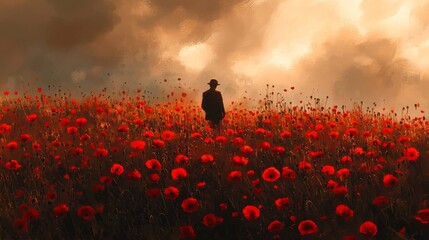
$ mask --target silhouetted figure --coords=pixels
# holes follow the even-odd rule
[[[202,109],[205,111],[206,115],[205,119],[210,121],[212,126],[213,127],[217,127],[225,116],[225,111],[222,96],[220,92],[215,90],[218,85],[220,85],[216,79],[211,79],[209,83],[208,84],[210,85],[210,89],[204,92],[203,94],[202,105]]]

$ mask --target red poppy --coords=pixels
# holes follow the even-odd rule
[[[248,158],[240,156],[237,156],[237,155],[233,157],[232,160],[234,164],[235,165],[239,166],[243,166],[247,165],[249,160],[248,159]]]
[[[6,145],[6,147],[10,150],[14,150],[18,148],[18,143],[14,141],[10,141],[12,142],[8,142]]]
[[[352,209],[347,206],[343,204],[338,204],[340,205],[337,205],[335,212],[337,215],[341,217],[345,220],[351,220],[349,219],[353,218],[354,212]]]
[[[384,196],[377,196],[377,197],[373,199],[372,204],[380,207],[383,207],[389,204],[390,201],[388,197]]]
[[[291,132],[286,130],[284,131],[279,135],[283,138],[288,138],[292,136]]]
[[[22,134],[20,135],[20,139],[22,142],[26,142],[29,141],[31,137],[30,136],[29,134]]]
[[[165,198],[171,200],[175,200],[179,195],[179,189],[173,186],[168,186],[170,187],[165,188],[163,193],[164,193]]]
[[[271,148],[271,144],[269,142],[263,141],[265,142],[262,142],[258,145],[260,149],[269,150]]]
[[[329,165],[326,165],[322,167],[322,173],[324,173],[326,175],[332,175],[336,172],[335,171],[334,167]]]
[[[159,139],[154,139],[153,142],[154,146],[158,148],[163,148],[165,145],[164,141],[163,141]]]
[[[287,208],[290,204],[290,199],[287,197],[283,198],[280,198],[275,200],[275,204],[278,210],[283,210]]]
[[[416,216],[415,215],[415,219],[419,221],[420,223],[424,224],[428,224],[429,222],[429,209],[427,208],[419,210]]]
[[[315,131],[310,131],[306,133],[306,137],[310,140],[317,140],[318,138],[318,133]]]
[[[65,204],[60,204],[58,205],[53,208],[53,212],[56,217],[62,216],[66,214],[69,210],[69,207]]]
[[[354,137],[358,135],[358,130],[355,128],[349,128],[345,130],[345,135],[352,137]]]
[[[130,130],[128,126],[124,124],[120,125],[117,129],[118,132],[128,132]]]
[[[197,132],[195,132],[191,134],[191,138],[202,138],[202,134]]]
[[[284,147],[280,146],[276,146],[272,148],[272,150],[273,154],[277,155],[281,155],[285,153],[286,151]]]
[[[150,138],[154,136],[154,133],[151,131],[147,131],[142,135],[146,138]]]
[[[29,122],[34,122],[37,118],[37,114],[31,114],[27,116],[26,115],[26,120]]]
[[[240,146],[245,144],[245,143],[244,139],[240,138],[241,137],[237,137],[232,140],[232,144],[235,146]]]
[[[69,127],[67,127],[67,133],[71,135],[74,135],[78,133],[78,128],[73,126]]]
[[[219,217],[212,213],[211,213],[204,215],[202,223],[207,227],[212,228],[219,224],[223,222],[223,218],[221,217]]]
[[[394,176],[390,174],[386,174],[383,178],[383,183],[385,187],[390,187],[394,186],[398,183],[398,179]]]
[[[37,151],[41,151],[42,149],[40,144],[38,143],[33,143],[32,146],[32,150]]]
[[[35,209],[30,207],[30,208],[27,209],[24,213],[24,218],[29,219],[27,220],[31,220],[38,219],[40,215],[39,211]]]
[[[280,231],[284,229],[284,224],[277,220],[275,220],[271,222],[268,227],[268,231],[271,232],[276,232]]]
[[[196,235],[192,226],[188,225],[185,225],[180,227],[180,233],[179,238],[182,239],[191,239],[196,238]]]
[[[12,170],[17,170],[21,168],[22,167],[17,160],[11,160],[7,162],[4,165],[7,169]]]
[[[419,158],[420,154],[417,150],[418,149],[416,149],[412,147],[408,147],[406,148],[405,149],[405,156],[408,161],[415,161]]]
[[[114,163],[116,164],[113,164],[110,170],[111,173],[116,175],[119,176],[124,172],[124,169],[122,165],[120,164]]]
[[[176,163],[181,164],[185,164],[189,162],[189,157],[185,156],[187,155],[180,154],[178,155],[177,155],[175,159]]]
[[[242,146],[240,150],[242,152],[240,153],[247,154],[252,154],[254,150],[253,149],[253,148],[247,145],[243,145],[245,146]]]
[[[112,177],[108,176],[102,176],[99,178],[99,182],[106,185],[110,185],[112,183],[113,179]]]
[[[242,212],[244,216],[247,220],[252,221],[258,219],[260,216],[260,210],[256,206],[250,205],[248,205],[243,208]]]
[[[161,163],[156,159],[150,159],[146,161],[145,164],[146,167],[151,170],[161,171],[162,167]]]
[[[377,230],[377,225],[375,224],[371,221],[366,221],[361,224],[359,229],[360,233],[366,236],[373,237],[375,237],[377,233],[378,229]]]
[[[12,130],[12,126],[5,123],[2,123],[0,126],[0,134],[4,134],[8,133]]]
[[[162,137],[164,141],[168,141],[172,140],[176,138],[176,134],[172,131],[168,130],[166,130],[162,132]]]
[[[215,139],[215,141],[219,143],[224,144],[227,142],[227,138],[224,136],[217,136]]]
[[[351,163],[352,162],[352,158],[349,156],[344,156],[341,158],[341,162],[344,163]]]
[[[85,126],[87,123],[88,122],[86,118],[77,118],[75,122],[76,124],[77,125],[81,127]]]
[[[294,170],[293,170],[288,167],[283,167],[282,170],[282,176],[287,179],[292,179],[292,180],[296,178],[296,174]]]
[[[146,142],[145,142],[141,140],[134,140],[136,141],[132,141],[130,144],[133,149],[138,150],[144,150],[146,145]]]
[[[233,171],[232,171],[228,174],[227,179],[229,181],[241,181],[242,177],[242,172],[240,171],[235,170]]]
[[[214,162],[214,158],[213,155],[209,154],[205,154],[200,157],[202,158],[200,158],[202,163],[207,164],[212,163]]]
[[[336,186],[333,190],[334,194],[338,196],[344,196],[348,194],[348,188],[345,186]]]
[[[95,152],[95,156],[99,158],[104,157],[106,157],[108,155],[109,151],[107,149],[101,148],[97,148]]]
[[[299,231],[302,236],[307,235],[314,234],[318,232],[318,227],[314,221],[310,220],[304,220],[299,223],[298,228]]]
[[[193,198],[188,198],[183,200],[181,206],[184,212],[188,213],[192,213],[197,211],[199,208],[199,204],[197,199]]]
[[[334,139],[337,139],[339,137],[339,133],[336,131],[331,131],[329,134],[330,137]]]
[[[317,125],[316,123],[315,130],[318,131],[323,131],[325,128],[323,124],[318,123]]]
[[[299,168],[300,170],[304,170],[305,171],[310,170],[312,169],[312,165],[308,162],[304,160],[302,161],[300,161],[299,164]]]
[[[266,169],[265,169],[262,174],[262,178],[266,181],[269,182],[273,182],[277,181],[280,177],[280,172],[274,167],[270,167]]]
[[[172,179],[176,181],[177,180],[181,179],[186,178],[188,174],[187,173],[186,169],[182,168],[174,168],[176,169],[172,169],[171,172]]]
[[[148,190],[147,188],[146,195],[149,197],[153,198],[157,198],[161,196],[161,192],[159,188],[149,188]]]
[[[337,172],[337,176],[341,179],[342,179],[346,178],[350,176],[350,170],[347,168],[341,168],[343,169],[339,169]]]
[[[96,212],[93,207],[89,206],[90,205],[86,205],[78,208],[77,215],[86,221],[91,221]]]
[[[255,128],[255,134],[258,135],[264,135],[265,133],[265,129],[261,128],[257,128],[256,130]]]
[[[127,179],[132,180],[137,180],[141,179],[141,175],[142,176],[140,172],[137,170],[135,169],[133,170],[127,174]]]
[[[149,175],[149,180],[153,182],[159,182],[161,178],[160,177],[158,173],[153,173]]]
[[[28,232],[28,220],[23,217],[18,219],[17,219],[13,222],[13,226],[18,229],[24,232]]]

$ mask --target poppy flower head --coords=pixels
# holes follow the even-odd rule
[[[266,169],[265,169],[262,174],[262,178],[266,181],[269,182],[273,182],[277,181],[280,177],[281,176],[279,171],[274,167],[270,167]]]
[[[179,195],[179,189],[173,186],[168,186],[170,187],[165,188],[163,193],[164,193],[165,198],[171,200],[175,200]]]
[[[390,174],[386,174],[383,178],[383,182],[384,186],[390,188],[388,187],[392,187],[394,186],[398,183],[398,179],[394,176]]]
[[[333,166],[329,165],[326,165],[322,167],[322,173],[326,175],[333,175],[335,172],[335,170]]]
[[[145,164],[146,167],[151,170],[161,171],[162,166],[160,162],[156,159],[150,159],[146,161]]]
[[[219,224],[223,222],[223,218],[221,217],[216,216],[214,213],[209,213],[204,216],[203,219],[202,223],[207,227],[212,228]]]
[[[120,176],[124,171],[124,169],[122,165],[120,164],[114,163],[116,164],[113,164],[110,170],[111,173],[115,175]]]
[[[232,171],[228,174],[227,179],[229,181],[241,181],[242,177],[242,172],[240,171],[235,170],[233,171]]]
[[[134,140],[136,141],[132,141],[130,144],[133,149],[138,150],[144,150],[146,145],[146,142],[145,142],[141,140]]]
[[[337,215],[341,217],[345,220],[351,220],[349,219],[353,218],[354,212],[352,209],[347,206],[343,204],[338,204],[340,205],[337,205],[335,212]]]
[[[318,231],[318,227],[314,221],[310,220],[304,220],[299,223],[298,228],[299,231],[302,236],[307,235],[316,234]]]
[[[90,205],[86,205],[78,208],[77,215],[86,221],[91,221],[96,212],[93,207],[89,206]]]
[[[277,220],[275,220],[271,222],[268,227],[268,231],[274,233],[272,232],[277,232],[283,230],[284,226],[284,224]]]
[[[181,206],[184,212],[188,213],[192,213],[196,212],[199,208],[200,205],[199,204],[198,200],[194,198],[188,198],[183,200]]]
[[[247,145],[243,145],[245,146],[242,146],[240,150],[242,152],[240,153],[247,154],[252,154],[254,150],[253,149],[253,148]]]
[[[214,159],[213,155],[209,154],[203,154],[201,157],[201,162],[205,164],[209,164],[214,162]]]
[[[4,164],[5,168],[10,169],[8,170],[13,170],[15,171],[21,168],[23,166],[16,160],[11,160],[9,161]]]
[[[362,223],[359,228],[360,233],[366,236],[371,237],[375,237],[377,233],[378,229],[377,230],[377,225],[375,224],[371,221],[366,221]]]
[[[177,155],[175,159],[176,163],[181,164],[185,164],[189,162],[189,157],[185,156],[187,155],[180,154],[178,155]]]
[[[172,131],[168,130],[162,132],[162,137],[164,141],[170,141],[176,138],[176,134]]]
[[[242,212],[244,216],[247,220],[252,221],[258,219],[260,216],[260,209],[255,206],[251,205],[246,205],[242,210]]]
[[[287,179],[291,179],[292,180],[296,178],[296,174],[294,170],[288,167],[283,167],[282,170],[282,176]]]
[[[419,210],[416,216],[415,217],[416,220],[423,224],[428,224],[429,222],[429,209],[427,208]]]
[[[177,180],[186,178],[188,175],[186,169],[182,168],[176,168],[171,170],[171,175],[173,180],[177,181]]]
[[[192,226],[188,225],[185,225],[180,227],[180,233],[179,238],[182,239],[191,239],[196,238],[196,235],[194,230]]]
[[[165,142],[162,140],[158,139],[154,139],[153,141],[153,145],[158,148],[163,148],[165,146]]]
[[[22,218],[17,219],[13,222],[13,226],[18,229],[22,231],[23,232],[28,232],[28,220],[26,218],[22,217]]]
[[[15,141],[10,141],[12,142],[8,142],[6,145],[7,149],[12,150],[10,151],[15,150],[18,148],[18,143]]]
[[[275,204],[278,210],[282,210],[287,208],[290,204],[290,199],[287,197],[283,198],[280,198],[275,200]]]
[[[412,147],[409,147],[405,149],[405,156],[408,161],[415,161],[419,158],[420,154],[417,150],[418,149],[416,149]]]
[[[65,204],[60,204],[58,205],[53,208],[53,212],[56,217],[59,217],[64,215],[69,211],[69,207]]]

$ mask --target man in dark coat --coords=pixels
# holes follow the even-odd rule
[[[210,121],[212,125],[212,126],[217,127],[225,116],[225,111],[222,96],[220,92],[215,90],[218,85],[220,85],[216,79],[211,79],[209,83],[208,84],[210,85],[210,89],[204,92],[203,94],[202,105],[202,109],[205,111],[206,115],[205,119]]]

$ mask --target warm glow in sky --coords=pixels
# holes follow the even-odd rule
[[[296,98],[300,91],[303,96],[313,95],[323,98],[328,95],[336,103],[349,103],[351,99],[358,101],[384,103],[389,107],[401,107],[419,102],[424,108],[428,109],[429,67],[429,0],[206,0],[202,1],[186,0],[130,0],[126,1],[94,0],[90,1],[82,0],[69,1],[57,0],[0,0],[0,88],[20,88],[28,82],[38,86],[53,84],[73,89],[80,85],[89,90],[97,90],[104,86],[110,87],[120,85],[125,81],[131,86],[139,85],[158,91],[162,91],[156,82],[164,78],[171,79],[182,78],[184,83],[197,89],[196,98],[207,86],[208,79],[217,78],[221,84],[220,89],[229,101],[246,93],[252,96],[265,95],[265,84],[274,84],[284,97]],[[296,87],[296,93],[281,91],[292,86]]]

